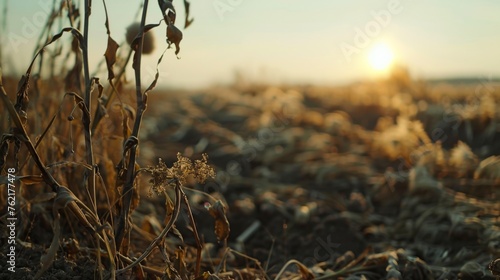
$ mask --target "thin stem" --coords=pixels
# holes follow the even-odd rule
[[[93,207],[94,213],[97,213],[97,207],[95,183],[95,172],[93,152],[90,125],[91,121],[90,117],[91,111],[91,86],[89,70],[88,48],[89,28],[89,20],[91,12],[91,0],[85,0],[85,18],[84,25],[83,44],[82,49],[84,73],[85,92],[84,97],[84,102],[87,112],[84,112],[82,119],[84,127],[84,132],[86,152],[86,158],[87,162],[92,168],[87,182],[90,193],[90,199]]]
[[[301,263],[294,259],[291,259],[283,266],[277,275],[276,274],[275,280],[279,280],[288,267],[293,264],[301,265]]]
[[[126,232],[130,230],[128,217],[129,217],[130,208],[133,192],[135,176],[135,165],[137,148],[138,144],[131,146],[129,153],[129,157],[127,169],[126,179],[123,190],[122,205],[122,211],[120,215],[116,232],[116,242],[117,250],[119,251]],[[146,96],[142,94],[141,87],[141,62],[143,45],[144,31],[144,27],[146,19],[149,0],[145,0],[144,3],[141,21],[140,37],[141,39],[134,55],[133,66],[135,70],[136,90],[137,115],[135,120],[131,138],[138,139],[139,132],[143,114],[145,112],[147,105],[145,101]]]
[[[196,225],[189,203],[189,201],[186,195],[182,189],[181,188],[181,193],[185,204],[187,208],[188,213],[193,230],[194,235],[197,246],[197,256],[196,261],[195,278],[199,276],[200,269],[201,265],[201,255],[202,249],[203,247],[199,238],[199,237]]]

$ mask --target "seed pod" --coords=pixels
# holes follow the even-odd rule
[[[152,32],[145,32],[144,35],[142,54],[149,54],[153,52],[155,48],[155,43],[154,36]],[[137,23],[132,23],[127,29],[126,35],[126,39],[128,43],[131,47],[135,49],[136,47],[137,46],[133,46],[134,40],[138,35],[140,31],[140,23],[136,22]]]

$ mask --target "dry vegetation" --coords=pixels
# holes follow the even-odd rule
[[[90,75],[85,46],[89,37],[85,23],[88,14],[62,0],[47,23],[38,50],[49,43],[57,47],[37,53],[23,78],[3,77],[0,128],[2,135],[0,152],[2,224],[8,216],[7,186],[9,169],[16,169],[16,274],[2,268],[1,279],[308,279],[493,279],[500,274],[500,204],[500,87],[488,79],[469,85],[431,84],[414,81],[404,69],[396,69],[390,79],[374,83],[361,83],[343,87],[240,85],[207,89],[204,93],[162,92],[154,89],[158,77],[147,87],[141,85],[141,53],[151,52],[151,39],[144,35],[144,47],[139,34],[152,28],[167,28],[168,42],[174,45],[177,55],[182,34],[175,26],[175,14],[170,2],[159,1],[165,20],[159,25],[145,25],[145,11],[140,22],[127,29],[128,43],[120,46],[109,36],[104,75],[109,81],[104,82]],[[124,70],[130,59],[136,70],[135,91],[124,82]],[[8,231],[2,230],[1,264],[5,269]],[[69,28],[54,30],[56,20],[67,21]],[[67,37],[72,37],[71,49],[65,47]],[[70,60],[69,66],[59,63],[61,59]],[[185,26],[191,23],[188,11]]]

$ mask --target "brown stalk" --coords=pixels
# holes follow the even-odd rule
[[[91,8],[92,0],[85,0],[84,3],[84,26],[83,43],[81,47],[82,51],[83,61],[84,81],[85,85],[84,104],[85,110],[82,115],[83,131],[84,133],[86,157],[87,164],[91,166],[90,174],[87,180],[87,187],[90,193],[90,200],[93,212],[97,215],[96,178],[96,170],[94,164],[94,159],[92,141],[92,134],[90,126],[91,124],[91,100],[92,88],[89,69],[88,48],[89,26],[89,21],[91,13]],[[97,253],[97,259],[98,269],[100,272],[100,279],[103,279],[101,264],[101,255]],[[99,253],[100,251],[100,245],[99,238],[97,238],[97,247]],[[106,239],[104,241],[108,250],[109,250],[109,245]]]
[[[144,34],[144,27],[146,19],[148,4],[149,0],[145,0],[144,3],[141,21],[140,40],[134,56],[133,65],[135,71],[136,89],[137,116],[135,120],[133,130],[129,139],[135,143],[130,146],[129,155],[126,178],[123,190],[122,205],[122,210],[119,217],[117,228],[115,233],[116,239],[115,239],[117,251],[120,251],[122,241],[124,236],[130,229],[129,222],[130,208],[133,192],[135,176],[135,166],[139,132],[143,114],[147,108],[146,99],[147,97],[146,92],[143,96],[141,89],[141,63]]]
[[[91,0],[85,0],[85,18],[84,25],[83,44],[81,47],[83,56],[84,76],[85,89],[84,102],[87,112],[83,112],[82,120],[84,128],[84,133],[87,164],[93,167],[88,178],[88,186],[90,193],[90,199],[93,207],[94,213],[97,213],[97,207],[95,183],[95,174],[93,151],[90,126],[91,121],[90,117],[91,109],[91,86],[89,70],[88,52],[89,20],[91,12]]]
[[[203,246],[199,238],[199,237],[195,221],[194,220],[190,205],[187,197],[181,187],[180,190],[183,200],[187,208],[188,214],[193,230],[195,240],[197,247],[197,256],[196,260],[195,277],[198,277],[199,275],[201,264],[201,255]]]

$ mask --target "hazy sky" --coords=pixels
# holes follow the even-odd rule
[[[461,0],[424,1],[401,0],[340,1],[328,0],[303,1],[291,0],[191,0],[191,14],[195,22],[184,32],[179,61],[169,49],[160,67],[161,77],[160,84],[185,87],[199,87],[215,82],[226,82],[232,80],[235,69],[239,69],[250,79],[272,82],[315,83],[339,84],[376,76],[366,60],[370,49],[379,42],[385,42],[394,52],[395,58],[401,63],[406,64],[416,77],[430,78],[434,77],[500,75],[500,1],[490,0],[467,1]],[[53,0],[26,0],[20,1],[2,0],[2,6],[8,2],[7,34],[2,34],[7,43],[4,53],[4,60],[10,59],[11,64],[4,64],[4,72],[11,70],[13,64],[17,71],[24,71],[29,63],[35,41],[47,15],[46,8]],[[123,41],[126,26],[139,19],[135,17],[140,1],[107,0],[112,36],[119,43]],[[102,1],[94,0],[91,21],[91,65],[93,70],[104,53],[106,42]],[[155,53],[143,60],[144,66],[154,70],[158,58],[165,47],[165,25],[155,30],[157,48]],[[162,18],[156,1],[150,1],[148,23],[156,23]],[[184,16],[183,1],[173,0],[178,12],[178,26],[183,27]],[[150,79],[154,72],[149,70]]]

